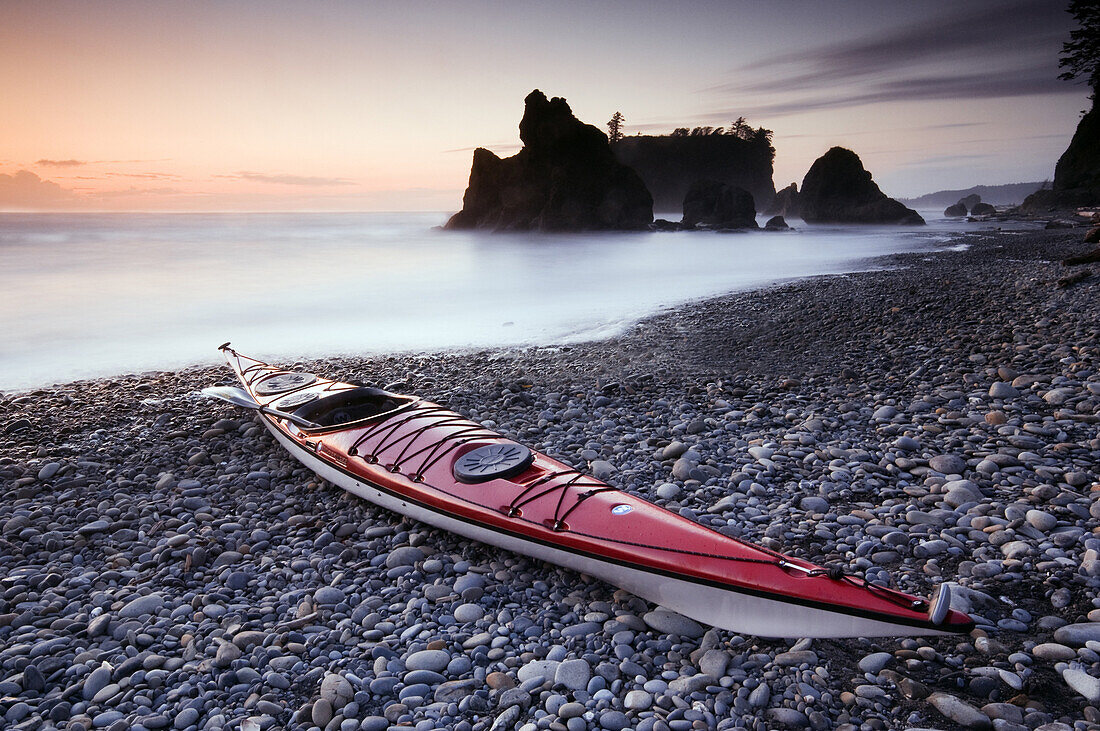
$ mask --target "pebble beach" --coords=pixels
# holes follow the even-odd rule
[[[726,534],[926,596],[942,581],[956,581],[954,605],[978,622],[971,636],[859,640],[764,639],[706,627],[586,576],[467,540],[382,510],[320,480],[281,449],[251,414],[199,397],[201,387],[231,383],[227,366],[127,375],[0,395],[0,726],[7,729],[134,730],[259,729],[525,731],[741,729],[1100,729],[1100,277],[1095,272],[1064,287],[1062,258],[1085,251],[1080,230],[988,231],[960,235],[937,251],[878,259],[870,271],[802,280],[689,304],[642,321],[617,338],[581,345],[305,361],[281,365],[392,388],[434,400],[529,446]]]

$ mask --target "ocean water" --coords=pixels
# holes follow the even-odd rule
[[[572,342],[613,335],[646,315],[686,301],[800,277],[865,269],[874,256],[948,246],[952,232],[982,225],[932,219],[926,228],[820,226],[790,232],[708,233],[503,234],[441,231],[446,214],[407,213],[183,214],[0,214],[0,390],[18,390],[82,378],[220,362],[216,347],[227,340],[244,353],[273,358]]]

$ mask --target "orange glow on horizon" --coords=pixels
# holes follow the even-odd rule
[[[776,56],[775,37],[783,37],[790,48],[813,48],[827,40],[873,36],[943,11],[934,1],[905,4],[887,18],[838,3],[809,4],[795,15],[758,3],[653,4],[627,12],[618,6],[581,3],[402,3],[190,2],[61,0],[48,3],[6,3],[0,13],[0,83],[6,94],[0,109],[0,210],[458,210],[467,180],[472,148],[482,145],[509,155],[516,149],[523,97],[534,87],[567,98],[578,118],[601,127],[617,109],[626,115],[626,134],[670,131],[675,126],[729,124],[741,108],[791,99],[790,93],[730,94],[714,91],[747,64]],[[1074,128],[1086,91],[1078,94],[976,99],[968,101],[925,99],[748,119],[775,131],[777,188],[800,179],[814,158],[836,143],[855,148],[881,185],[893,195],[914,195],[938,188],[1049,178]],[[1055,66],[1059,43],[1051,40],[1050,59]]]

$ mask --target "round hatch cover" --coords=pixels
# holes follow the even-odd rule
[[[320,396],[316,392],[306,391],[301,391],[279,399],[274,405],[279,409],[285,411],[292,410],[315,400]]]
[[[458,459],[454,467],[454,475],[460,482],[472,484],[484,482],[495,479],[505,479],[522,473],[533,462],[533,455],[530,449],[520,444],[509,442],[482,446],[467,453]]]
[[[263,379],[254,389],[256,394],[262,396],[268,396],[307,386],[317,380],[317,375],[306,373],[282,372]]]

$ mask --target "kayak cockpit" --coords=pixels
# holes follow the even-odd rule
[[[347,428],[351,425],[390,416],[414,405],[419,399],[412,397],[393,394],[383,390],[369,387],[359,387],[320,396],[293,411],[294,416],[315,423],[324,431]]]

